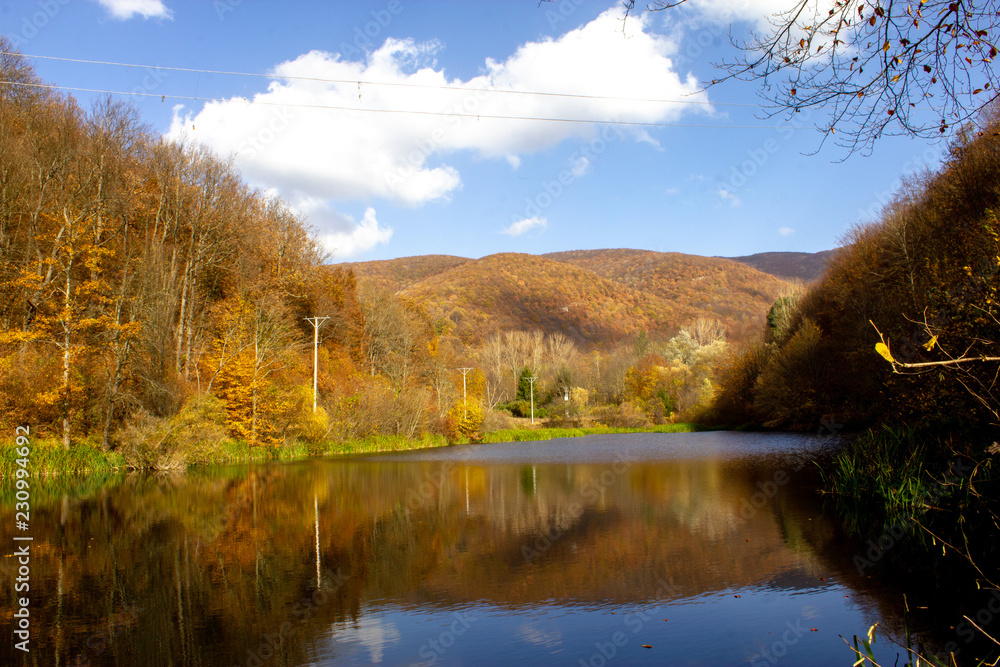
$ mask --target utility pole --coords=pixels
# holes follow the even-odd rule
[[[317,395],[318,373],[318,335],[319,329],[322,323],[329,319],[329,317],[306,317],[305,320],[313,324],[314,328],[314,382],[313,391],[314,394],[313,409],[314,414],[317,409]]]
[[[468,367],[463,367],[456,369],[463,373],[463,419],[467,419],[467,409],[466,386],[466,375],[474,368]]]
[[[534,410],[533,399],[534,395],[533,388],[533,383],[539,378],[535,377],[530,377],[528,378],[530,386],[531,414],[531,424],[534,425]]]

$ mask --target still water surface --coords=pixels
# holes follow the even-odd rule
[[[25,657],[4,640],[0,664],[258,666],[397,664],[696,665],[850,665],[853,656],[840,636],[864,635],[874,622],[899,636],[902,623],[893,588],[856,569],[853,559],[864,546],[848,537],[817,495],[813,459],[829,449],[831,442],[797,435],[712,432],[683,434],[635,434],[449,448],[396,454],[193,471],[181,476],[129,476],[96,488],[37,489],[32,513],[31,654]],[[879,662],[892,665],[899,648],[882,641]],[[14,594],[5,587],[0,603],[9,624]],[[12,525],[11,508],[2,508],[0,521]]]

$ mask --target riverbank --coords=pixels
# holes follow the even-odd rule
[[[98,442],[87,440],[75,443],[69,450],[63,448],[61,441],[51,438],[31,439],[27,457],[21,456],[13,441],[0,445],[0,477],[12,476],[20,466],[32,476],[84,475],[105,475],[128,470],[182,470],[193,467],[271,461],[293,461],[314,458],[414,450],[470,443],[449,443],[445,436],[428,434],[416,439],[393,436],[373,436],[363,439],[330,442],[319,445],[299,442],[277,447],[251,446],[245,442],[226,440],[215,443],[205,443],[189,451],[137,452],[120,450],[103,451]],[[528,428],[508,429],[485,433],[478,444],[545,440],[603,434],[692,432],[711,429],[696,424],[678,423],[645,428],[593,427],[571,428]],[[26,459],[27,465],[19,466],[18,459]]]

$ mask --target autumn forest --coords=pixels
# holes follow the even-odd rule
[[[114,546],[136,553],[172,530],[172,552],[155,555],[149,581],[172,568],[177,597],[148,582],[144,571],[133,587],[161,617],[223,590],[232,645],[242,656],[250,627],[255,637],[285,617],[298,596],[328,590],[335,601],[325,617],[341,624],[360,618],[368,593],[434,597],[424,587],[445,589],[449,604],[473,593],[448,589],[448,582],[508,581],[518,604],[562,596],[578,603],[576,590],[601,572],[600,599],[648,603],[663,597],[648,591],[658,571],[674,573],[732,604],[754,588],[869,590],[867,570],[856,561],[868,538],[905,525],[905,547],[868,564],[885,582],[899,567],[949,570],[926,582],[960,580],[973,601],[995,588],[1000,438],[1000,107],[989,107],[948,142],[942,165],[910,175],[878,215],[853,226],[837,248],[822,252],[706,257],[641,249],[566,250],[539,255],[512,252],[469,258],[440,254],[346,263],[321,242],[309,220],[275,194],[249,185],[232,157],[167,139],[145,124],[135,106],[108,95],[87,106],[46,85],[7,39],[0,37],[0,472],[11,481],[15,428],[30,425],[32,474],[52,482],[37,485],[47,520],[43,532],[54,545],[68,519],[86,527],[70,561],[85,563],[92,526],[120,524],[105,563],[82,565],[105,590],[120,568]],[[170,649],[201,665],[185,635],[211,645],[214,619],[185,623],[182,612]],[[45,561],[47,610],[62,609],[64,561]],[[556,445],[526,452],[509,446],[521,441],[592,435],[593,449]],[[909,641],[909,612],[888,587],[875,596]],[[273,583],[275,606],[245,618],[243,597],[258,596]],[[86,612],[79,638],[108,622],[103,611]],[[150,514],[134,521],[111,506],[128,506],[134,496]],[[158,629],[143,636],[142,656],[162,651]],[[622,450],[649,459],[632,470],[617,457]],[[240,572],[246,590],[230,588],[229,572]],[[486,448],[450,446],[496,443],[498,460]],[[442,448],[385,457],[383,451]],[[208,468],[211,464],[252,463],[244,468]]]
[[[173,144],[152,135],[128,104],[107,99],[85,110],[71,98],[38,87],[6,85],[0,91],[2,154],[3,331],[0,340],[0,410],[7,425],[26,423],[69,450],[82,444],[124,452],[135,467],[182,467],[191,451],[231,438],[268,452],[288,445],[387,436],[445,435],[450,441],[478,439],[484,429],[511,427],[515,418],[552,417],[561,425],[587,422],[637,428],[693,415],[710,402],[717,365],[729,352],[728,341],[753,337],[770,302],[796,285],[730,260],[630,251],[545,257],[498,255],[478,260],[416,258],[420,281],[401,268],[405,261],[332,266],[306,223],[281,202],[247,186],[230,162],[197,146]],[[3,56],[3,80],[36,84],[34,71],[18,56]],[[321,317],[317,355],[318,409],[313,413],[313,317]],[[521,375],[539,378],[526,394]]]

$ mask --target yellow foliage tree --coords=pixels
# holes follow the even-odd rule
[[[273,376],[287,363],[294,347],[291,334],[275,304],[259,297],[251,299],[241,297],[225,304],[220,315],[210,360],[215,369],[207,390],[215,392],[225,403],[228,427],[232,436],[254,445],[275,446],[281,442],[299,403],[293,390],[283,389]]]
[[[474,442],[481,440],[482,436],[481,431],[485,415],[485,411],[480,401],[476,400],[460,401],[453,405],[447,415],[450,426],[451,435]]]

